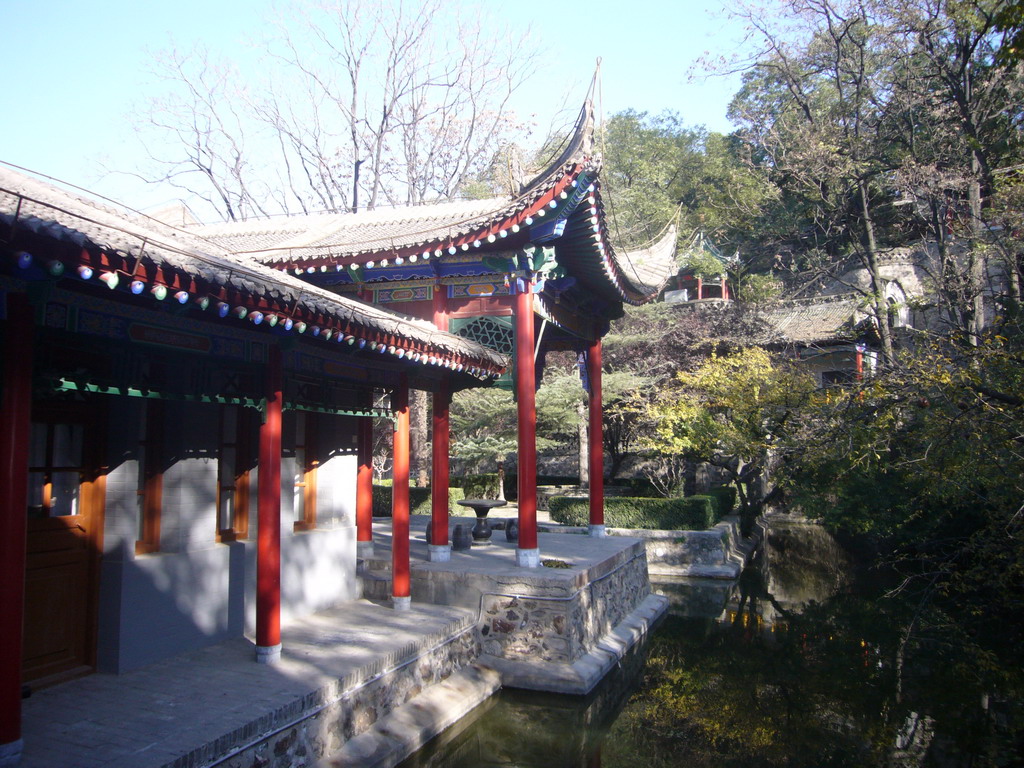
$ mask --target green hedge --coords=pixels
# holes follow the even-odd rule
[[[536,486],[579,486],[579,476],[537,475],[536,480]],[[506,498],[511,501],[517,500],[518,496],[518,476],[515,472],[506,473],[505,480],[505,488]]]
[[[464,498],[473,499],[496,499],[501,496],[500,477],[498,473],[468,475],[450,479],[450,486],[461,488],[464,492]]]
[[[658,498],[662,498],[662,495],[648,478],[640,478],[621,478],[615,479],[610,482],[611,485],[628,487],[631,489],[633,497]]]
[[[374,484],[372,492],[372,513],[374,517],[390,517],[392,512],[392,489],[389,482],[389,485]],[[429,487],[421,487],[411,486],[409,490],[410,498],[410,514],[425,515],[431,514],[431,491]],[[458,500],[465,498],[463,489],[455,487],[449,487],[449,514],[460,514],[466,510],[456,504]]]
[[[731,514],[736,505],[737,495],[737,489],[732,485],[712,488],[708,491],[708,495],[712,497],[716,500],[718,517],[720,517]]]
[[[714,502],[710,496],[697,495],[683,498],[605,497],[604,508],[605,523],[608,527],[619,528],[677,530],[704,530],[715,524]],[[559,496],[549,500],[549,513],[552,520],[569,525],[587,525],[589,521],[589,500],[585,498]]]

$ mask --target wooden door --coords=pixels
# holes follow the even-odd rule
[[[29,461],[29,488],[24,631],[23,679],[39,683],[54,682],[91,671],[95,663],[95,616],[99,553],[102,545],[103,475],[98,468],[99,442],[91,413],[94,404],[81,402],[70,405],[37,407],[33,415]]]

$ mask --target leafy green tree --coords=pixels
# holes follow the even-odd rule
[[[496,388],[461,391],[453,397],[450,410],[451,450],[453,455],[466,461],[475,472],[498,472],[502,480],[502,498],[504,498],[504,463],[507,457],[517,452],[516,409],[510,393]]]
[[[620,243],[630,245],[652,240],[678,215],[683,231],[701,229],[717,242],[729,245],[749,241],[756,221],[772,191],[762,170],[744,162],[741,154],[745,147],[734,138],[707,132],[703,128],[686,127],[677,113],[667,112],[654,116],[644,112],[627,110],[613,116],[604,127],[601,139],[604,158],[603,182],[609,190],[610,218]]]
[[[756,516],[773,494],[763,488],[770,457],[779,455],[781,439],[790,429],[801,408],[814,390],[813,378],[803,371],[791,369],[774,360],[763,349],[752,347],[721,355],[713,354],[693,371],[678,373],[672,385],[663,387],[651,409],[655,430],[644,442],[655,455],[705,461],[724,470],[738,489],[741,515]]]
[[[903,588],[918,597],[922,605],[937,604],[964,628],[1010,649],[1024,640],[1021,610],[1024,605],[1024,506],[1024,456],[1020,449],[1020,436],[1024,431],[1024,342],[1019,312],[1011,306],[998,324],[973,345],[963,337],[934,339],[901,358],[900,365],[853,388],[818,401],[793,436],[794,459],[784,470],[784,480],[792,500],[806,512],[834,528],[869,536],[885,544],[892,563],[905,577]]]

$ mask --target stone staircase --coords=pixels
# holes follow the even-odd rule
[[[390,599],[392,591],[392,580],[390,559],[384,558],[358,558],[356,574],[360,586],[361,597],[368,600],[385,601]]]

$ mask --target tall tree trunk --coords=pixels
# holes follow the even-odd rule
[[[427,393],[422,390],[410,390],[410,435],[411,475],[417,487],[426,487],[429,483],[429,476],[431,464],[428,436],[428,402]]]
[[[983,290],[987,274],[987,259],[982,241],[983,230],[980,175],[981,163],[977,150],[972,150],[970,159],[972,178],[969,188],[970,221],[971,240],[969,260],[969,274],[967,303],[971,307],[969,331],[972,345],[978,346],[980,335],[985,326],[985,311]]]
[[[577,405],[578,465],[579,485],[582,487],[589,487],[589,451],[588,430],[587,407],[581,400]]]
[[[888,306],[884,293],[884,287],[879,269],[877,246],[873,220],[869,201],[867,180],[862,178],[857,182],[861,200],[862,212],[865,230],[865,243],[867,254],[867,264],[872,283],[872,303],[877,320],[882,349],[883,365],[891,365],[894,359],[894,353],[888,311]]]

